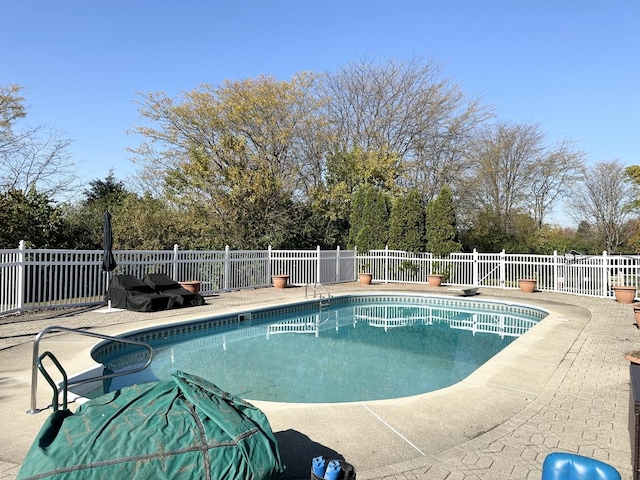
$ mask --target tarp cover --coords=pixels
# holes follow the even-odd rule
[[[172,308],[173,304],[173,300],[171,296],[158,293],[150,286],[142,282],[132,275],[114,275],[111,280],[105,298],[107,302],[111,301],[111,306],[115,308],[121,308],[134,311],[142,311],[147,312],[165,310]]]
[[[223,391],[204,379],[177,371],[170,380],[127,387],[85,403],[74,413],[61,409],[50,416],[35,440],[18,474],[18,479],[55,479],[59,480],[90,479],[276,479],[283,469],[276,439],[264,414],[254,406]]]
[[[143,283],[152,287],[156,293],[168,295],[173,299],[173,306],[177,307],[196,306],[204,305],[206,300],[198,293],[192,293],[185,289],[180,284],[164,274],[146,274],[143,278]]]

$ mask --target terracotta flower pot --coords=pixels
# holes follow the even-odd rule
[[[286,288],[288,283],[289,277],[289,275],[273,275],[272,278],[273,284],[275,288],[282,289]]]
[[[633,307],[634,315],[637,327],[640,329],[640,304],[635,304],[637,305],[633,305]]]
[[[363,273],[359,273],[359,280],[361,284],[366,285],[370,285],[372,281],[372,273],[364,272]]]
[[[640,352],[636,351],[632,352],[625,353],[624,358],[631,362],[632,363],[636,364],[640,364]]]
[[[431,274],[427,276],[429,285],[435,287],[440,287],[442,283],[444,275],[440,274]]]
[[[199,292],[201,288],[201,281],[193,280],[195,281],[186,281],[178,282],[181,286],[191,293],[199,293]]]
[[[617,302],[625,304],[633,304],[636,294],[636,286],[616,286],[612,288]]]
[[[536,289],[537,280],[535,279],[519,279],[519,286],[522,292],[525,293],[533,293]]]

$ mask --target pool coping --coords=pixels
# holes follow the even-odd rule
[[[398,301],[421,299],[408,303],[412,307],[427,307],[431,309],[481,310],[482,314],[511,314],[516,316],[535,317],[526,320],[536,324],[549,315],[549,310],[515,301],[465,298],[414,292],[359,292],[338,294],[331,297],[331,305],[326,304],[322,305],[323,300],[311,299],[231,312],[198,315],[191,319],[134,329],[117,335],[138,342],[149,342],[166,337],[166,331],[171,330],[169,335],[196,334],[214,327],[231,325],[238,326],[246,319],[250,323],[244,326],[248,328],[256,326],[252,323],[267,318],[274,314],[290,313],[294,314],[300,313],[305,315],[317,313],[316,308],[322,313],[324,306],[330,312],[330,308],[336,306],[358,306],[372,299],[381,305]],[[99,360],[82,372],[74,372],[69,378],[69,383],[90,377],[101,375],[103,358],[120,349],[131,347],[125,344],[120,344],[107,340],[99,341],[91,350],[90,357]],[[89,392],[100,386],[100,382],[86,384],[70,389],[70,398],[83,401],[82,392]],[[459,326],[450,325],[450,328],[476,333],[497,334],[493,331],[477,331]],[[433,321],[453,322],[454,318],[441,317]],[[143,362],[147,357],[142,351],[139,361]],[[505,334],[514,338],[511,343],[522,335]],[[351,403],[363,400],[341,402]],[[258,399],[248,398],[250,402]]]

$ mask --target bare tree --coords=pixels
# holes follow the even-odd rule
[[[386,61],[378,64],[366,59],[351,62],[332,75],[327,75],[324,85],[324,95],[327,99],[327,117],[339,149],[347,152],[358,148],[364,151],[393,152],[397,157],[404,172],[404,178],[398,179],[409,187],[417,187],[428,200],[434,197],[445,184],[453,184],[461,171],[465,168],[464,156],[471,134],[480,123],[491,116],[491,110],[481,106],[477,99],[467,99],[456,85],[442,77],[441,68],[432,62],[415,58],[407,62]]]
[[[542,135],[536,125],[511,125],[501,121],[482,129],[471,152],[474,169],[468,180],[466,191],[471,195],[466,197],[471,205],[488,213],[497,227],[507,234],[512,234],[512,228],[516,214],[523,213],[526,203],[526,194],[536,165],[542,156]]]
[[[618,160],[597,163],[590,168],[585,167],[582,181],[577,185],[567,204],[570,208],[569,213],[577,223],[585,221],[594,226],[599,239],[606,250],[611,253],[616,253],[619,249],[629,238],[633,231],[627,228],[629,221],[636,217],[629,207],[634,199],[634,186],[625,175],[625,168]]]
[[[581,178],[584,167],[584,152],[572,150],[570,141],[564,140],[558,145],[544,152],[533,169],[528,189],[529,194],[526,199],[526,203],[538,227],[542,227],[545,219],[560,200],[569,196],[572,186]]]
[[[32,189],[49,196],[60,196],[77,189],[76,167],[68,152],[71,141],[58,132],[44,125],[32,127],[23,123],[26,113],[24,98],[19,95],[21,88],[14,85],[0,88],[0,191],[19,190],[25,193]]]
[[[582,153],[572,150],[569,142],[565,141],[552,149],[545,145],[545,135],[537,124],[510,124],[502,121],[486,126],[481,130],[471,151],[471,160],[475,165],[466,181],[465,197],[467,210],[480,208],[490,215],[495,225],[508,235],[512,234],[515,218],[522,215],[527,215],[534,219],[538,228],[542,227],[545,218],[571,185],[578,178],[583,166]]]

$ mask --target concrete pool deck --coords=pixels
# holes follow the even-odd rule
[[[319,454],[332,458],[342,458],[356,466],[358,479],[540,479],[543,458],[552,451],[570,451],[602,460],[615,466],[625,479],[632,479],[629,426],[629,365],[622,354],[638,347],[640,338],[630,306],[603,299],[539,292],[527,295],[515,290],[480,289],[478,299],[506,300],[543,307],[552,314],[464,380],[451,387],[427,394],[392,400],[321,405],[251,402],[264,411],[277,437],[286,469],[282,479],[308,479],[311,459]],[[29,416],[32,347],[35,334],[51,325],[82,328],[111,335],[138,328],[227,312],[250,310],[261,306],[305,299],[304,286],[278,290],[270,288],[227,293],[207,298],[207,306],[153,313],[118,311],[100,313],[96,308],[40,312],[0,318],[0,480],[14,480],[27,451],[51,409]],[[40,349],[53,352],[71,376],[92,366],[88,353],[97,339],[69,334],[51,334],[42,341]],[[367,286],[353,283],[327,286],[333,295],[352,292],[416,292],[452,295],[446,287],[438,289],[422,285],[376,284]],[[40,376],[37,407],[43,408],[51,403],[51,391]]]

